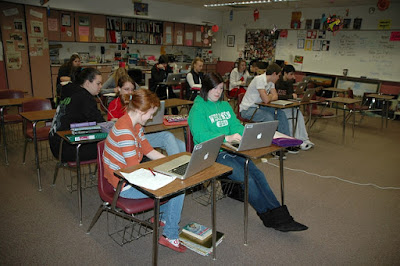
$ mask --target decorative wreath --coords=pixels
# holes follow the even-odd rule
[[[390,4],[390,0],[378,0],[377,6],[379,10],[383,11],[387,9],[388,8]]]

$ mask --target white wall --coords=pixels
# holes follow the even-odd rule
[[[263,10],[259,10],[259,18],[255,23],[253,16],[253,11],[240,11],[240,9],[233,9],[233,21],[229,20],[229,11],[222,13],[222,24],[218,35],[217,42],[214,46],[214,55],[218,56],[221,60],[230,61],[235,61],[238,57],[239,51],[243,49],[245,41],[245,33],[246,29],[271,29],[274,24],[280,29],[290,29],[291,14],[295,11],[301,11],[303,20],[302,27],[304,29],[306,19],[313,19],[321,18],[323,14],[327,15],[332,14],[345,17],[347,7],[341,8],[312,8],[293,10],[295,9]],[[392,29],[400,30],[400,4],[391,3],[390,7],[385,11],[380,11],[374,6],[376,10],[374,14],[369,14],[368,10],[372,6],[367,6],[349,7],[349,14],[348,18],[351,18],[353,23],[354,18],[358,17],[363,19],[361,29],[377,29],[378,21],[382,19],[392,19]],[[235,35],[235,47],[226,47],[226,35]],[[279,50],[279,45],[276,49]]]

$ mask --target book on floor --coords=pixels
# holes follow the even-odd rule
[[[212,253],[213,249],[212,244],[212,236],[208,237],[205,241],[200,241],[192,236],[187,234],[186,233],[182,231],[179,235],[179,239],[181,244],[185,246],[189,249],[201,255],[206,256],[207,256]],[[216,246],[218,246],[222,241],[224,237],[224,233],[218,232],[217,230],[216,242]]]
[[[183,232],[201,241],[205,240],[208,237],[212,234],[212,229],[210,228],[195,222],[192,222],[186,225],[182,228],[182,232]]]

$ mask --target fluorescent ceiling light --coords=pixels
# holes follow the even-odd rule
[[[288,2],[299,1],[297,0],[254,0],[252,1],[231,2],[222,3],[208,4],[204,4],[204,7],[221,7],[226,6],[243,5],[260,4],[264,4],[274,2]]]

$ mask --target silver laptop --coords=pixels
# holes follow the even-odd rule
[[[182,74],[179,74],[169,73],[165,82],[162,82],[158,84],[170,85],[170,86],[174,85],[178,85],[180,83],[182,76]]]
[[[305,82],[299,82],[295,91],[296,94],[301,94],[305,91],[307,87],[307,83]]]
[[[266,147],[271,145],[273,138],[279,122],[276,120],[274,121],[263,122],[255,123],[250,123],[246,124],[243,133],[240,143],[232,143],[226,142],[223,144],[235,150],[240,151],[248,150],[258,148]]]
[[[309,102],[315,93],[315,89],[307,89],[307,90],[304,94],[302,98],[293,99],[289,99],[292,101],[299,102]]]
[[[148,122],[144,125],[146,126],[162,124],[163,122],[164,115],[165,111],[165,101],[160,101],[160,105],[155,114],[154,114],[152,119],[147,121]]]
[[[246,80],[246,85],[244,85],[248,87],[253,79],[254,79],[254,76],[248,76]]]
[[[196,145],[193,150],[192,155],[183,155],[177,158],[166,163],[160,165],[154,168],[154,170],[168,175],[174,176],[181,179],[185,179],[213,165],[218,155],[220,148],[225,136],[221,135],[222,136],[217,137]]]

